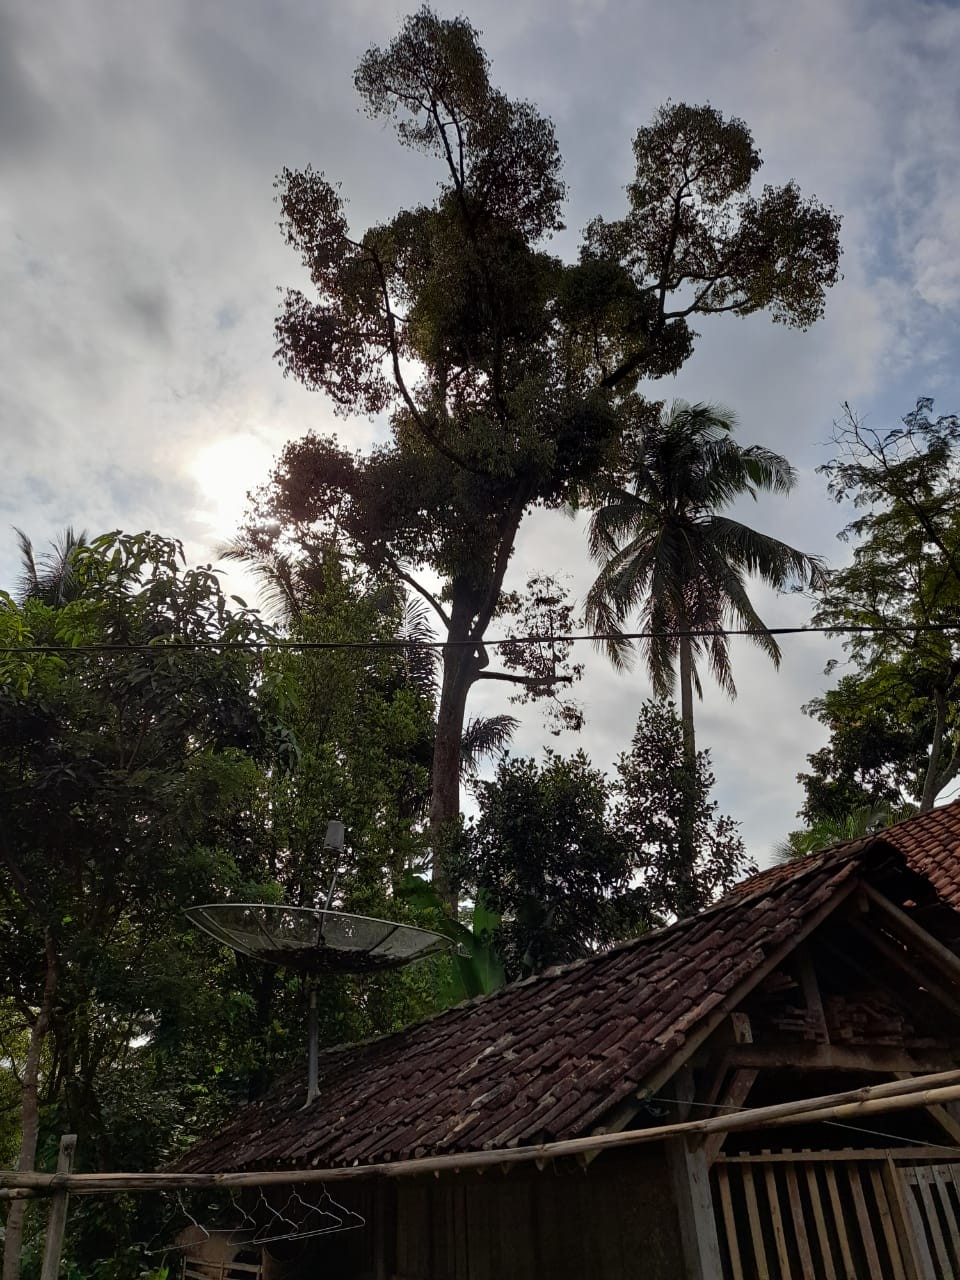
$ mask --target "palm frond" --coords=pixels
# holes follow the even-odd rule
[[[264,613],[286,623],[293,623],[302,617],[305,606],[305,594],[297,566],[292,556],[278,551],[255,551],[238,538],[216,546],[214,550],[215,558],[240,564],[247,569],[258,584],[258,598]]]
[[[639,610],[642,630],[649,633],[638,644],[657,696],[669,696],[675,685],[679,630],[714,632],[693,638],[691,649],[695,660],[705,661],[715,679],[732,697],[736,694],[727,640],[722,631],[727,614],[757,633],[754,640],[778,664],[781,651],[751,604],[744,579],[753,575],[779,590],[794,582],[815,585],[824,571],[820,560],[718,513],[744,494],[788,493],[795,483],[795,472],[785,457],[759,445],[743,447],[733,439],[736,416],[723,405],[677,401],[646,429],[632,437],[619,484],[594,494],[595,508],[588,529],[588,548],[600,569],[587,597],[587,615],[596,629],[622,629],[629,616]],[[622,666],[620,654],[607,648],[613,661]],[[700,691],[699,674],[695,666],[696,689]]]
[[[509,715],[498,715],[490,717],[474,717],[469,720],[461,737],[461,771],[465,776],[476,777],[482,763],[503,753],[506,749],[519,724],[517,719]]]
[[[709,539],[720,555],[746,573],[757,576],[768,585],[781,590],[795,582],[802,586],[816,586],[824,570],[823,559],[800,551],[774,537],[764,534],[728,517],[716,515],[709,521]]]
[[[39,597],[39,571],[32,541],[26,533],[18,527],[14,527],[20,554],[20,571],[17,581],[17,595],[21,602]]]
[[[437,698],[440,657],[439,649],[422,647],[437,638],[432,622],[432,614],[424,599],[401,591],[400,619],[397,638],[409,643],[410,647],[403,650],[405,676],[421,696],[433,702]]]
[[[20,553],[21,569],[16,590],[21,601],[33,599],[58,608],[75,598],[78,590],[76,578],[75,554],[78,548],[87,545],[87,531],[76,533],[72,526],[67,526],[53,541],[47,551],[37,556],[31,539],[19,528],[14,528]]]

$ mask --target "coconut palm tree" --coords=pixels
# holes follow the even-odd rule
[[[50,549],[38,556],[30,537],[19,528],[15,528],[21,559],[21,569],[17,587],[18,601],[37,600],[57,608],[76,598],[79,593],[74,567],[74,553],[88,542],[86,532],[75,533],[72,526],[67,526],[50,545]]]
[[[604,644],[617,665],[626,665],[630,648],[621,637],[623,621],[637,612],[644,637],[639,643],[657,697],[671,696],[679,667],[681,712],[688,755],[694,753],[693,694],[703,695],[698,664],[705,661],[717,682],[732,696],[736,695],[725,624],[751,629],[754,641],[778,666],[781,650],[754,609],[747,593],[746,578],[753,576],[780,590],[794,582],[814,584],[822,573],[820,561],[721,513],[739,496],[757,496],[758,490],[788,493],[796,476],[787,459],[759,445],[741,446],[732,439],[735,415],[719,406],[678,401],[637,438],[622,470],[621,482],[594,495],[595,509],[589,528],[590,555],[603,566],[586,599],[589,623],[612,637]]]
[[[908,803],[897,805],[861,806],[840,817],[820,818],[809,827],[792,832],[774,847],[774,860],[778,863],[792,862],[842,843],[855,840],[875,833],[913,817],[918,813],[918,806]]]
[[[724,407],[678,401],[632,439],[617,481],[590,496],[595,510],[589,525],[589,553],[602,568],[587,597],[587,618],[593,629],[611,637],[603,644],[617,666],[629,664],[632,643],[622,638],[623,622],[636,614],[644,636],[638,643],[657,698],[669,698],[679,677],[684,754],[692,778],[695,762],[694,693],[702,697],[701,666],[705,666],[731,698],[736,692],[725,626],[748,628],[755,643],[778,665],[781,651],[748,596],[747,581],[752,576],[780,590],[792,582],[816,584],[821,574],[820,561],[723,513],[738,498],[762,491],[788,493],[796,476],[787,459],[759,445],[741,446],[733,439],[736,417]]]

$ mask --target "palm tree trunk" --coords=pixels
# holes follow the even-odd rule
[[[693,704],[693,660],[691,637],[685,633],[688,623],[681,618],[680,626],[681,634],[678,640],[682,738],[683,746],[681,815],[678,835],[679,858],[676,911],[680,919],[697,909],[694,879],[697,852],[694,839],[696,800],[696,749]]]
[[[681,719],[683,734],[684,761],[689,765],[695,765],[696,757],[693,700],[693,665],[691,640],[689,635],[680,635],[679,640],[679,677],[681,701]]]

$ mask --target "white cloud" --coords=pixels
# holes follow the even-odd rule
[[[0,431],[4,447],[3,518],[42,539],[68,520],[94,528],[152,526],[183,535],[198,558],[229,534],[244,490],[261,480],[271,454],[307,429],[338,430],[351,445],[370,443],[375,426],[336,421],[322,399],[283,379],[272,357],[276,286],[298,281],[301,270],[278,233],[271,181],[281,166],[312,163],[343,183],[357,227],[434,190],[430,163],[397,149],[391,128],[358,113],[350,71],[366,44],[390,39],[401,10],[380,0],[329,7],[302,0],[78,6],[63,0],[28,7],[0,2]],[[578,227],[596,210],[615,216],[623,207],[632,133],[666,97],[712,103],[749,121],[763,153],[768,181],[792,178],[844,213],[845,279],[829,300],[826,320],[803,336],[759,319],[705,324],[696,356],[659,394],[723,400],[740,412],[742,437],[780,448],[803,469],[802,485],[789,503],[758,505],[751,518],[805,548],[830,552],[839,518],[812,472],[842,399],[890,421],[931,388],[946,409],[959,407],[952,313],[960,296],[960,132],[954,83],[960,34],[960,11],[945,5],[894,6],[869,0],[734,0],[720,8],[703,0],[566,0],[518,5],[486,0],[469,6],[506,89],[537,101],[556,121],[571,192],[568,232],[556,248],[572,252]],[[821,649],[791,641],[780,674],[738,649],[741,697],[733,706],[708,693],[700,739],[713,748],[723,805],[744,818],[750,842],[759,850],[788,826],[798,798],[792,779],[819,732],[798,710],[820,685]],[[641,676],[618,677],[594,654],[582,692],[590,718],[583,744],[605,765],[627,744],[645,687]],[[512,572],[569,567],[582,592],[590,575],[577,527],[539,514],[526,523]],[[534,751],[545,738],[537,717],[526,717],[518,746]],[[0,538],[0,582],[12,577],[15,549]],[[794,616],[798,601],[769,601],[770,617]],[[484,689],[475,706],[502,706],[502,690]],[[441,0],[441,12],[460,12],[462,3]]]

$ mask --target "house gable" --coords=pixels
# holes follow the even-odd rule
[[[678,1068],[672,1080],[638,1098],[635,1112],[628,1118],[622,1108],[617,1127],[642,1127],[662,1117],[665,1097],[677,1100],[668,1113],[679,1118],[827,1093],[865,1083],[951,1069],[960,1061],[960,960],[939,937],[917,922],[920,915],[952,935],[960,922],[913,874],[901,870],[886,874],[886,894],[865,880],[760,979],[731,1013]],[[919,1142],[960,1143],[960,1117],[941,1107],[905,1120],[905,1134],[912,1131]],[[708,1162],[721,1152],[722,1136],[707,1144]],[[832,1135],[832,1144],[849,1143],[849,1134]],[[818,1145],[831,1146],[830,1132],[817,1138]],[[911,894],[909,903],[892,900]]]

